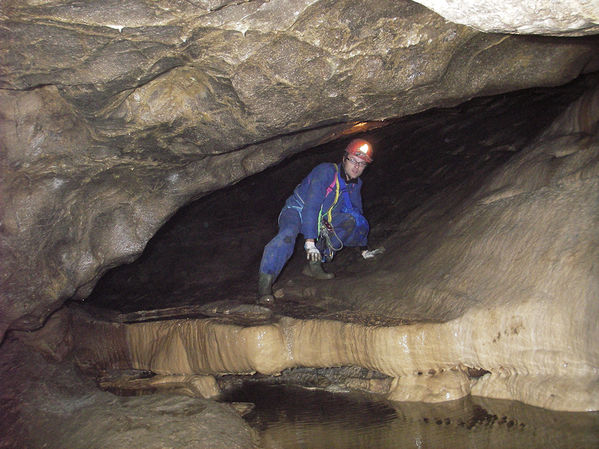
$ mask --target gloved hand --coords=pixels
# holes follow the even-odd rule
[[[384,253],[385,249],[383,248],[376,248],[378,249],[370,250],[365,250],[361,252],[362,257],[365,259],[371,259],[380,254]]]
[[[306,250],[307,255],[307,259],[312,262],[317,262],[321,261],[321,255],[320,251],[316,248],[315,243],[312,241],[306,241],[304,245],[304,249]]]

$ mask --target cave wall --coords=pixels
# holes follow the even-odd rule
[[[2,0],[0,48],[0,166],[2,181],[0,335],[8,328],[34,329],[67,298],[85,298],[106,269],[135,259],[158,228],[183,204],[266,168],[297,152],[363,129],[357,123],[381,121],[438,106],[454,105],[472,97],[528,87],[558,85],[599,67],[598,40],[593,36],[573,39],[484,33],[448,21],[417,3],[406,1],[362,2],[345,1],[263,2],[157,1],[23,2]],[[588,31],[592,16],[581,27]]]

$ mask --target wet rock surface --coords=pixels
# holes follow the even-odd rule
[[[43,358],[23,344],[24,333],[12,334],[4,344],[0,359],[1,402],[0,447],[9,449],[39,447],[94,447],[127,448],[136,447],[209,448],[296,447],[302,443],[313,447],[347,447],[363,440],[368,442],[365,447],[396,447],[400,442],[413,444],[415,431],[421,442],[439,447],[465,447],[477,442],[477,447],[520,447],[593,448],[599,440],[595,431],[599,414],[557,413],[513,402],[470,397],[441,404],[403,403],[385,401],[377,396],[351,393],[347,391],[364,391],[365,380],[383,385],[386,375],[357,367],[315,369],[301,368],[285,371],[278,377],[256,376],[223,376],[218,382],[224,393],[220,403],[182,396],[171,391],[167,395],[148,390],[140,392],[144,396],[131,396],[135,391],[122,391],[116,396],[98,390],[92,378],[80,374],[69,360],[58,362]],[[151,374],[121,370],[120,375],[138,379],[147,378]],[[239,421],[239,415],[243,415],[256,434]],[[292,385],[301,385],[310,389],[297,388]]]
[[[598,38],[565,39],[483,33],[449,22],[419,4],[407,1],[363,2],[346,1],[292,2],[195,2],[130,0],[124,3],[97,1],[78,3],[64,1],[46,3],[3,0],[0,48],[1,157],[3,209],[2,214],[2,310],[0,330],[39,328],[47,316],[69,298],[86,298],[107,269],[135,260],[153,234],[184,204],[274,165],[300,151],[380,124],[382,120],[400,117],[434,107],[458,104],[470,98],[534,86],[562,84],[598,67]]]
[[[2,419],[0,423],[0,447],[8,449],[31,448],[145,448],[255,448],[254,434],[235,411],[226,405],[199,398],[171,394],[158,394],[124,397],[101,391],[90,377],[82,375],[74,366],[70,358],[60,363],[46,359],[11,336],[3,345],[0,357],[1,407]]]
[[[259,374],[252,376],[221,376],[216,379],[222,391],[222,399],[226,400],[240,390],[244,389],[246,385],[252,384],[261,385],[293,385],[306,388],[323,390],[333,392],[361,392],[382,395],[387,394],[390,390],[392,378],[382,373],[357,366],[346,366],[342,367],[316,368],[301,367],[284,370],[277,376],[264,376]]]

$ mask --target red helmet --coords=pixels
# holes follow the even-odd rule
[[[373,151],[372,145],[367,141],[363,139],[358,138],[352,140],[347,146],[345,150],[347,154],[354,156],[363,160],[369,163],[373,161],[372,155]]]

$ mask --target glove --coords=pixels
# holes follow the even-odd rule
[[[365,250],[361,252],[362,257],[365,259],[371,259],[380,254],[384,253],[385,249],[383,248],[376,248],[378,249],[370,250]]]
[[[306,241],[304,245],[304,249],[306,250],[307,255],[307,259],[312,262],[317,262],[321,261],[321,256],[320,252],[316,247],[314,242],[310,241]]]

